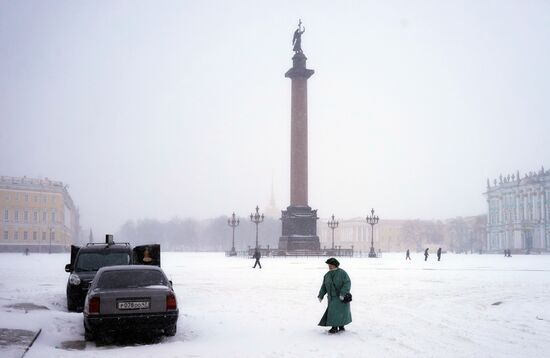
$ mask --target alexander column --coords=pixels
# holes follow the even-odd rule
[[[317,211],[310,208],[308,204],[308,151],[307,80],[313,75],[314,71],[306,68],[306,57],[303,53],[301,46],[301,37],[305,31],[300,19],[298,27],[294,33],[293,42],[293,65],[284,76],[291,79],[291,136],[290,205],[282,213],[282,235],[279,242],[279,249],[287,251],[300,250],[320,250],[320,242],[316,232],[317,224]]]

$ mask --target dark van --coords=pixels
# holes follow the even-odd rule
[[[108,266],[123,265],[130,265],[135,264],[160,266],[160,245],[156,244],[148,245],[143,245],[132,248],[129,243],[115,243],[112,239],[112,235],[107,235],[106,242],[101,244],[92,243],[88,244],[84,247],[71,246],[71,262],[65,266],[65,271],[70,273],[67,284],[66,292],[67,298],[67,307],[68,311],[82,311],[87,293],[91,282],[100,268]]]

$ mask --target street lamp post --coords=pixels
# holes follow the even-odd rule
[[[236,216],[234,212],[233,211],[231,218],[228,219],[228,224],[232,229],[232,246],[230,254],[230,256],[236,256],[235,243],[235,228],[239,225],[240,221]]]
[[[379,218],[379,217],[374,215],[374,209],[371,210],[371,215],[366,217],[366,220],[369,225],[371,225],[371,245],[368,257],[375,258],[377,257],[377,255],[374,248],[373,241],[373,231],[374,225],[378,224]]]
[[[338,221],[335,221],[335,218],[334,213],[331,218],[332,219],[327,222],[329,228],[332,230],[332,248],[334,251],[334,230],[338,227],[339,223]]]
[[[250,218],[252,222],[256,224],[256,244],[255,248],[258,249],[258,225],[264,221],[264,214],[259,215],[261,214],[259,212],[259,208],[257,205],[256,210],[256,212],[252,214],[250,214]]]

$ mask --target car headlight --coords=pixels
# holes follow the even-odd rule
[[[72,285],[79,285],[81,282],[81,280],[79,276],[75,274],[71,274],[69,277],[69,283]]]

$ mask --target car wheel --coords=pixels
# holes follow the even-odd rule
[[[75,302],[69,298],[67,298],[67,308],[69,312],[76,312],[77,310],[77,306]]]
[[[164,332],[166,336],[175,336],[175,335],[177,331],[177,326],[178,325],[174,324],[166,328],[165,328]]]

